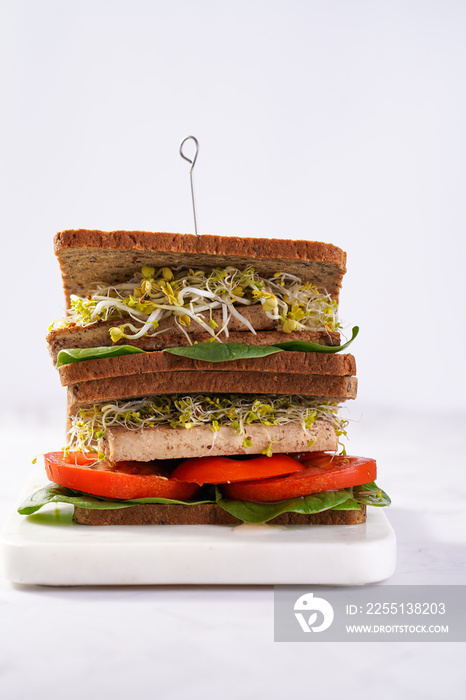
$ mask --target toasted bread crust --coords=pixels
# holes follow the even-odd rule
[[[154,352],[91,360],[67,364],[59,368],[60,381],[64,387],[75,383],[109,378],[160,372],[187,371],[196,371],[262,372],[321,375],[352,376],[356,374],[356,365],[354,355],[346,354],[306,353],[286,351],[260,358],[237,360],[225,362],[206,362],[178,356],[165,352]]]
[[[75,507],[73,518],[78,523],[89,525],[191,525],[201,524],[224,525],[232,526],[244,523],[215,504],[205,504],[188,506],[177,505],[141,504],[136,506],[112,510],[97,510]],[[284,513],[268,521],[267,525],[346,525],[363,523],[366,519],[366,508],[363,504],[360,510],[328,510],[309,515],[296,513]]]
[[[272,275],[278,271],[289,271],[307,281],[311,280],[320,290],[328,293],[334,298],[338,298],[342,277],[346,270],[346,253],[334,245],[311,241],[231,237],[154,232],[126,231],[69,230],[58,233],[54,240],[55,252],[59,260],[63,278],[64,289],[67,300],[71,294],[85,295],[97,282],[112,284],[124,281],[144,265],[162,266],[213,267],[223,267],[230,265],[243,269],[252,264],[260,274]]]
[[[280,394],[325,397],[341,400],[356,398],[357,388],[357,378],[350,376],[318,375],[264,372],[236,371],[176,371],[170,371],[105,378],[76,383],[68,387],[68,404],[70,411],[81,405],[123,398],[127,399],[160,394],[191,394],[195,393],[228,394],[232,393],[247,394]]]

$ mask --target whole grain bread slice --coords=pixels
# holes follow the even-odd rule
[[[131,507],[108,510],[98,510],[75,507],[73,518],[77,523],[88,525],[201,525],[207,524],[212,525],[234,526],[244,523],[216,504],[182,505],[139,504]],[[366,519],[366,506],[362,505],[360,510],[328,510],[313,514],[284,513],[270,520],[263,526],[284,525],[351,525],[363,523]]]
[[[109,329],[132,321],[130,316],[121,318],[108,321],[100,321],[86,326],[76,325],[50,331],[46,338],[50,348],[63,339],[77,344],[65,347],[91,347],[113,345]],[[196,341],[200,335],[212,338],[199,323],[192,321],[189,326],[185,326],[183,333],[173,315],[161,320],[157,329],[160,347],[166,347],[167,339],[177,339],[177,344],[189,342],[186,337],[185,332]],[[252,326],[257,331],[280,329],[279,322],[268,318],[260,304],[245,307],[240,309],[241,314]],[[230,332],[246,332],[245,339],[253,334],[247,326],[235,317],[231,317],[228,326]],[[223,342],[228,338],[225,332],[220,332],[222,325],[222,311],[217,309],[212,312],[212,318],[218,328],[217,335]],[[210,315],[206,312],[199,314],[205,323],[209,325]],[[116,344],[124,343],[137,344],[137,339],[133,340],[124,338]]]
[[[156,352],[145,353],[83,361],[64,365],[59,368],[59,375],[62,386],[68,386],[75,383],[133,375],[141,375],[150,373],[182,371],[256,372],[322,375],[351,376],[356,374],[355,358],[350,354],[305,353],[301,352],[282,352],[261,358],[247,359],[224,362],[206,362],[178,356],[165,352]]]
[[[188,338],[177,330],[170,331],[151,337],[146,336],[135,340],[124,339],[112,344],[109,334],[109,329],[116,324],[114,322],[102,322],[83,327],[76,326],[71,328],[52,331],[46,337],[49,351],[55,364],[59,350],[73,348],[89,348],[105,346],[130,344],[147,351],[163,350],[164,348],[189,345]],[[272,345],[283,341],[299,340],[317,343],[321,345],[332,346],[340,345],[340,336],[338,332],[316,331],[300,331],[287,334],[278,328],[274,330],[267,330],[259,331],[255,334],[249,331],[231,332],[227,339],[222,333],[219,337],[225,342],[230,342],[253,345]],[[201,344],[212,339],[211,335],[204,332],[195,335],[195,340]]]
[[[186,395],[196,393],[223,394],[279,394],[324,397],[330,397],[339,401],[356,398],[357,388],[357,378],[352,376],[344,376],[309,374],[241,371],[176,371],[170,371],[103,378],[71,384],[67,389],[69,411],[73,412],[80,406],[117,399],[127,399],[159,394],[182,394]]]
[[[144,265],[159,267],[224,267],[230,265],[243,269],[251,265],[261,274],[271,276],[277,271],[288,272],[299,276],[306,281],[312,281],[319,289],[337,299],[341,285],[342,277],[346,270],[346,252],[333,245],[313,241],[231,237],[157,232],[125,231],[69,230],[58,233],[54,240],[55,252],[59,261],[67,303],[71,294],[85,295],[99,282],[109,285],[121,282],[129,278]]]

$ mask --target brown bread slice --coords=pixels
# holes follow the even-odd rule
[[[321,375],[351,376],[356,374],[356,365],[354,357],[349,354],[337,354],[290,352],[286,351],[260,358],[237,360],[225,362],[206,362],[178,356],[165,352],[154,352],[91,360],[67,364],[59,368],[60,381],[64,387],[75,383],[109,378],[160,372],[185,371],[197,371],[264,372]]]
[[[170,371],[105,378],[76,383],[68,387],[68,407],[70,412],[82,405],[117,399],[125,399],[164,394],[191,394],[195,393],[228,394],[232,393],[247,394],[280,394],[325,397],[341,400],[356,398],[357,388],[357,377],[345,376],[279,373],[252,371],[204,371]]]
[[[192,525],[201,524],[234,526],[244,523],[215,504],[207,504],[188,506],[178,505],[140,504],[132,507],[110,510],[98,510],[75,507],[73,518],[77,523],[89,525]],[[295,513],[284,513],[268,521],[267,525],[349,525],[363,523],[366,519],[366,506],[362,505],[360,510],[328,510],[310,515]]]
[[[54,239],[55,249],[61,268],[66,299],[72,294],[85,295],[98,281],[109,285],[129,279],[133,273],[145,265],[157,267],[224,267],[230,265],[243,269],[251,265],[261,274],[271,276],[278,271],[285,271],[299,276],[306,281],[311,281],[322,291],[329,293],[334,298],[338,298],[342,277],[346,270],[346,253],[334,245],[311,241],[231,237],[154,232],[124,231],[69,230],[57,234]]]
[[[266,426],[259,424],[247,425],[246,435],[253,443],[244,447],[244,435],[237,435],[231,426],[221,426],[217,432],[213,433],[209,426],[201,426],[190,429],[165,426],[132,430],[121,427],[109,427],[99,443],[99,448],[111,463],[130,460],[145,462],[153,460],[180,459],[209,456],[259,454],[273,442],[273,453],[324,451],[335,451],[338,447],[338,442],[333,425],[325,420],[318,420],[305,432],[300,424],[290,423],[284,425]],[[316,441],[309,447],[311,438]]]
[[[100,321],[84,327],[79,325],[51,331],[47,336],[47,342],[52,345],[61,338],[74,338],[76,343],[75,347],[81,347],[110,346],[114,344],[111,339],[110,328],[131,322],[132,318],[128,317],[106,321]],[[260,304],[238,309],[241,315],[250,322],[256,331],[278,329],[280,325],[278,321],[269,319]],[[188,343],[186,336],[176,323],[174,315],[160,321],[157,331],[165,331],[154,338],[159,338],[158,342],[162,341],[162,347],[167,347],[166,338],[177,339],[176,345],[182,344],[181,339]],[[192,320],[189,326],[183,327],[186,332],[195,339],[200,335],[212,338],[200,325]],[[247,326],[232,316],[228,326],[230,332],[247,332],[246,338],[253,334]],[[217,332],[222,327],[222,311],[217,309],[212,312],[212,318],[218,325]],[[130,344],[137,345],[137,340],[125,339],[115,344]],[[202,313],[203,320],[208,325],[210,318],[210,314]],[[224,332],[217,336],[224,341],[228,339]],[[65,347],[73,347],[72,344]]]
[[[129,344],[147,351],[162,350],[167,347],[186,346],[190,343],[185,335],[177,328],[152,337],[143,337],[135,340],[131,339],[124,339],[112,344],[108,329],[125,321],[117,321],[101,322],[84,327],[77,326],[70,328],[56,330],[49,332],[46,338],[49,351],[55,364],[59,350],[73,348],[87,348]],[[234,331],[230,333],[228,338],[223,334],[219,335],[223,342],[230,342],[253,345],[271,345],[275,343],[296,340],[312,342],[327,346],[335,346],[340,345],[340,336],[339,332],[315,331],[302,331],[286,334],[279,327],[274,330],[260,330],[255,334],[249,331]],[[206,342],[212,339],[211,335],[197,328],[193,334],[193,339],[200,343]]]

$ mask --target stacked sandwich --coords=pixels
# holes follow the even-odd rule
[[[48,501],[73,503],[75,521],[88,524],[237,524],[244,521],[295,524],[364,522],[366,504],[386,505],[389,499],[375,484],[375,460],[337,455],[347,424],[339,414],[340,403],[356,397],[355,357],[342,352],[337,305],[347,255],[337,247],[315,242],[136,232],[104,232],[78,230],[56,234],[55,249],[61,268],[67,305],[66,317],[49,328],[48,344],[62,383],[67,389],[68,442],[62,451],[45,455],[46,471],[53,484],[37,493],[19,512],[30,513]]]

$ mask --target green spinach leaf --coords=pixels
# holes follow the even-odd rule
[[[208,362],[224,362],[233,360],[257,358],[281,352],[280,348],[273,346],[258,346],[234,343],[199,343],[191,346],[166,348],[163,351],[175,355]]]
[[[277,343],[273,346],[287,351],[304,352],[335,353],[345,350],[356,338],[359,332],[359,327],[355,326],[352,330],[352,336],[350,340],[343,345],[335,346],[325,346],[310,342],[298,340],[288,341],[281,343]]]
[[[208,362],[224,362],[234,360],[259,358],[282,351],[336,353],[346,349],[357,336],[359,331],[359,327],[354,327],[352,331],[352,337],[345,345],[335,346],[326,346],[311,342],[295,340],[266,346],[260,345],[252,345],[233,343],[200,343],[190,346],[165,348],[164,351],[175,355]]]
[[[353,501],[351,509],[359,509],[358,505],[354,505],[351,489],[324,492],[303,497],[295,498],[275,503],[262,503],[247,501],[232,500],[224,498],[216,488],[216,501],[219,506],[236,517],[246,522],[253,523],[263,523],[285,512],[293,512],[307,514],[312,514],[331,509],[337,508],[349,500]]]
[[[210,497],[206,500],[190,501],[185,501],[163,498],[147,498],[119,501],[112,499],[98,498],[88,494],[82,493],[52,483],[36,492],[22,503],[18,509],[18,513],[22,515],[29,515],[34,513],[48,503],[66,503],[78,507],[101,510],[110,510],[129,507],[143,503],[173,504],[186,505],[195,505],[215,502]]]
[[[153,497],[120,501],[102,497],[96,497],[57,485],[52,483],[34,493],[19,506],[18,511],[21,515],[31,515],[48,503],[65,503],[78,507],[102,510],[111,510],[125,508],[144,503],[183,505],[195,505],[215,503],[228,512],[245,522],[254,523],[266,522],[285,512],[293,512],[307,514],[316,513],[330,509],[335,510],[359,510],[361,504],[383,507],[390,505],[391,501],[387,494],[377,487],[375,482],[336,491],[330,491],[273,503],[263,503],[225,499],[217,487],[205,490],[203,499],[187,501]]]
[[[130,345],[122,345],[120,346],[103,346],[92,348],[72,348],[60,350],[57,357],[56,369],[67,364],[89,360],[120,356],[137,353],[144,353],[145,351]]]
[[[353,487],[354,495],[358,502],[368,505],[382,507],[391,505],[391,499],[384,491],[377,486],[375,482],[371,482],[363,485]]]

